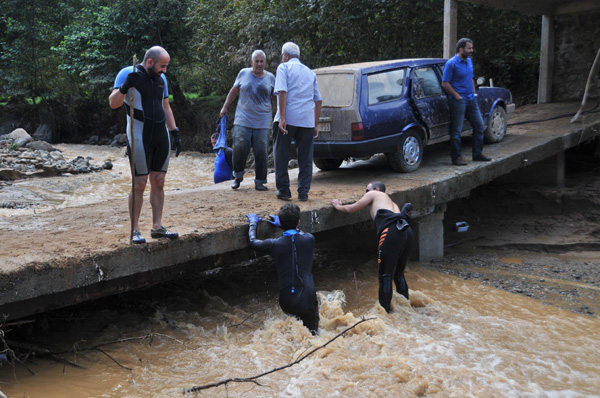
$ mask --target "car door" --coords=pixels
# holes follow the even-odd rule
[[[430,65],[428,66],[416,67],[411,70],[411,99],[416,109],[417,117],[429,128],[429,139],[433,140],[449,134],[450,116],[446,92],[442,88],[440,78],[434,66]]]
[[[408,100],[404,95],[404,88],[406,76],[406,69],[402,68],[380,71],[363,76],[363,80],[361,97],[361,112],[365,134],[365,139],[372,139],[400,133],[403,127],[414,122],[414,115],[408,104]]]

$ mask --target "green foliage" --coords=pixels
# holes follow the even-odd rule
[[[443,26],[443,1],[439,0],[408,1],[402,0],[324,0],[312,2],[311,29],[311,43],[322,66],[356,62],[403,58],[441,56],[442,29],[431,29]]]
[[[87,6],[78,10],[73,23],[67,27],[62,41],[54,48],[62,60],[61,69],[81,79],[91,92],[108,92],[118,71],[125,66],[132,64],[132,56],[136,53],[138,62],[141,63],[146,50],[154,45],[162,45],[171,55],[171,68],[168,74],[174,76],[169,85],[175,90],[180,90],[176,83],[179,59],[186,61],[185,55],[191,53],[192,44],[189,39],[192,29],[184,22],[190,0],[139,0],[115,1],[87,0]]]
[[[195,41],[201,54],[199,76],[205,93],[215,92],[222,93],[229,89],[239,69],[249,65],[249,59],[253,50],[259,48],[266,52],[269,69],[274,72],[279,62],[281,46],[287,41],[294,41],[301,47],[302,61],[313,68],[344,63],[421,56],[441,56],[442,29],[432,30],[431,26],[441,26],[443,19],[443,0],[427,0],[416,2],[401,0],[312,0],[299,2],[287,0],[262,0],[258,1],[240,0],[234,2],[223,0],[200,0],[193,9],[192,20],[198,21]]]
[[[2,101],[30,106],[25,99],[42,98],[32,107],[39,110],[30,119],[51,118],[64,137],[76,137],[79,131],[94,131],[101,120],[106,120],[112,130],[116,113],[109,109],[106,102],[118,70],[131,64],[134,53],[140,63],[146,50],[153,45],[161,45],[171,54],[171,60],[167,75],[177,121],[187,131],[213,131],[218,111],[239,70],[250,65],[252,50],[263,49],[267,56],[267,69],[274,73],[280,61],[280,48],[287,41],[294,41],[301,47],[301,60],[312,68],[338,64],[411,57],[438,57],[442,55],[443,0],[96,0],[0,0],[0,82]],[[478,74],[493,78],[496,84],[508,87],[525,102],[535,99],[539,52],[540,18],[459,1],[459,35],[474,39],[476,52],[474,58]],[[184,96],[184,92],[207,98],[197,99]],[[125,119],[119,114],[120,124]]]
[[[510,88],[517,104],[530,103],[536,101],[539,64],[539,58],[541,30],[541,18],[537,16],[527,16],[514,12],[460,2],[458,13],[462,16],[459,20],[458,30],[460,36],[471,38],[474,42],[474,51],[473,59],[477,74],[493,79],[495,85]],[[497,35],[493,32],[503,32]]]
[[[22,97],[34,98],[39,96],[47,98],[52,95],[52,88],[61,83],[61,76],[57,75],[55,71],[61,61],[51,52],[50,47],[62,34],[62,28],[65,18],[56,12],[57,5],[61,6],[63,1],[53,2],[48,2],[41,0],[4,0],[0,12],[0,68],[2,72],[0,76],[0,83],[3,88],[3,95],[11,97]]]

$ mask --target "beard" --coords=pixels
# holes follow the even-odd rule
[[[153,67],[148,68],[148,70],[147,72],[151,79],[155,79],[160,76],[160,75],[162,72],[156,70],[155,65],[151,66]]]

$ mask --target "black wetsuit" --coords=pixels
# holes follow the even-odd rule
[[[141,76],[134,88],[134,126],[135,148],[135,176],[147,175],[152,171],[166,172],[168,168],[170,151],[170,135],[166,125],[166,118],[162,100],[168,97],[168,90],[166,86],[166,80],[161,74],[150,77],[142,65],[137,65],[135,72]],[[128,155],[131,156],[130,131],[130,101],[128,93],[124,100],[127,116]],[[115,88],[119,88],[131,69],[125,68],[118,75],[115,82]]]
[[[378,239],[378,261],[379,283],[379,301],[386,311],[390,312],[391,308],[392,290],[392,276],[395,283],[397,292],[409,299],[408,287],[404,275],[405,268],[412,249],[414,237],[410,215],[405,211],[397,213],[385,209],[381,209],[377,211],[374,221]]]
[[[274,261],[277,270],[279,283],[279,302],[283,311],[300,319],[313,335],[317,332],[319,319],[318,303],[312,273],[313,252],[315,241],[313,235],[296,230],[287,230],[281,238],[261,240],[256,239],[257,222],[251,222],[249,230],[250,246],[256,250],[268,250]]]

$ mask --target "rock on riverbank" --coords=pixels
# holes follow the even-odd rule
[[[14,180],[32,177],[48,177],[68,174],[74,174],[96,172],[112,168],[112,163],[108,161],[101,165],[90,164],[91,157],[78,156],[74,159],[70,160],[65,159],[61,152],[45,141],[36,141],[23,129],[18,128],[9,134],[0,136],[0,180]]]

